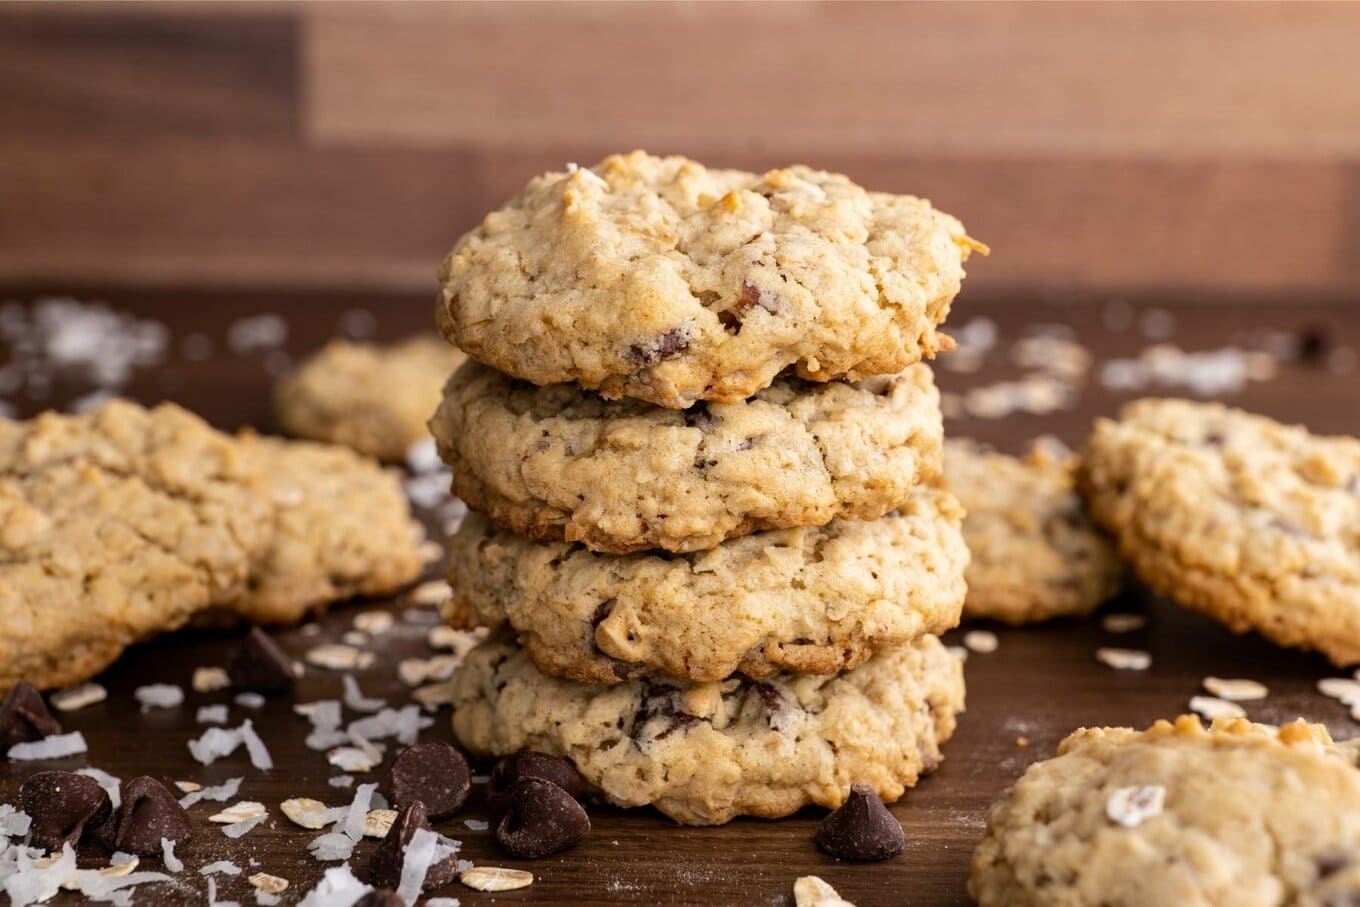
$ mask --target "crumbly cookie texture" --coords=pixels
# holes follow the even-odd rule
[[[1339,666],[1360,662],[1360,439],[1322,436],[1216,404],[1151,398],[1128,405],[1117,421],[1098,420],[1084,454],[1080,482],[1096,520],[1115,534],[1122,554],[1149,587],[1185,606],[1206,613],[1239,632],[1254,629],[1280,645],[1318,649]]]
[[[441,300],[437,310],[442,332],[468,354],[500,371],[542,385],[573,381],[611,398],[626,396],[680,409],[698,400],[737,402],[765,388],[789,365],[812,381],[891,374],[952,344],[937,331],[961,285],[964,259],[980,245],[967,238],[961,223],[918,198],[865,191],[844,176],[799,166],[759,174],[710,169],[682,157],[656,157],[639,151],[609,157],[593,168],[543,174],[459,241],[440,268]]]
[[[965,615],[1019,625],[1058,617],[1085,615],[1118,592],[1125,571],[1112,542],[1093,524],[1075,487],[1074,458],[1058,458],[1036,447],[1024,460],[986,450],[970,441],[950,439],[945,445],[945,471],[948,485],[966,510],[963,526],[964,538],[972,556],[968,570]]]
[[[826,526],[772,531],[730,540],[710,551],[677,557],[653,552],[621,556],[597,554],[567,543],[535,543],[491,528],[483,518],[470,515],[450,544],[450,595],[445,616],[457,627],[511,625],[536,665],[545,673],[593,683],[614,683],[655,674],[700,681],[720,680],[737,672],[759,679],[783,670],[825,675],[857,666],[877,651],[956,626],[963,606],[968,555],[960,530],[962,511],[949,493],[923,488],[894,513],[872,522],[836,521]]]
[[[810,803],[833,808],[843,803],[852,782],[868,784],[890,803],[941,761],[940,745],[951,736],[965,697],[961,663],[932,635],[898,649],[886,651],[858,668],[830,677],[785,674],[760,682],[745,680],[690,684],[638,681],[612,686],[587,685],[543,676],[523,652],[504,640],[492,640],[473,650],[454,676],[454,730],[464,745],[479,755],[501,755],[528,749],[570,758],[587,782],[614,804],[627,807],[652,805],[682,824],[720,824],[742,814],[772,818],[787,815]]]
[[[386,462],[401,462],[412,445],[428,437],[426,423],[438,405],[443,382],[465,359],[464,355],[436,337],[416,337],[390,345],[333,340],[277,383],[274,397],[275,414],[283,432],[296,437],[345,445]]]
[[[1207,731],[1194,716],[1183,716],[1173,724],[1161,720],[1142,733],[1126,728],[1082,729],[1064,740],[1055,758],[1031,766],[1009,794],[992,811],[986,831],[973,856],[969,891],[981,907],[1159,907],[1172,904],[1265,907],[1350,904],[1360,892],[1360,773],[1354,766],[1354,748],[1333,745],[1324,727],[1297,722],[1276,730],[1239,719],[1220,719]]]
[[[255,623],[293,623],[331,603],[353,597],[389,595],[419,577],[423,567],[419,549],[425,531],[412,517],[398,477],[357,453],[339,446],[277,440],[248,435],[238,439],[245,453],[256,461],[274,513],[274,533],[267,552],[253,568],[247,590],[229,606],[235,613]]]
[[[266,551],[273,534],[270,506],[259,488],[255,466],[238,445],[186,411],[167,403],[150,410],[116,400],[82,417],[47,413],[27,422],[0,420],[0,691],[24,679],[46,689],[85,680],[111,663],[128,645],[159,632],[176,629],[203,607],[231,602],[244,594],[252,567]]]
[[[833,518],[874,519],[906,502],[915,486],[934,480],[941,471],[942,426],[938,394],[927,365],[910,366],[900,374],[849,382],[812,383],[787,375],[751,399],[731,404],[700,404],[681,412],[630,400],[608,402],[573,385],[532,386],[470,361],[452,377],[431,427],[443,456],[453,468],[455,494],[502,526],[530,538],[582,542],[594,550],[623,553],[652,548],[683,552],[709,549],[726,539],[759,530],[828,524]]]

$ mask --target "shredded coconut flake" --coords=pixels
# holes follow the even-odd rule
[[[1233,702],[1261,700],[1267,697],[1268,689],[1264,684],[1248,679],[1226,679],[1210,676],[1203,679],[1203,685],[1207,691],[1223,700]]]
[[[256,692],[247,691],[241,693],[234,697],[234,702],[243,708],[256,709],[262,708],[266,701],[264,696]]]
[[[183,863],[175,854],[175,842],[167,838],[161,838],[162,856],[162,860],[166,868],[173,873],[178,873],[182,871],[184,867]]]
[[[336,905],[351,905],[361,897],[371,891],[372,887],[361,882],[354,876],[349,865],[327,869],[321,882],[298,903],[297,907],[336,907]]]
[[[172,708],[184,703],[184,693],[181,687],[171,684],[152,684],[135,688],[134,696],[140,704],[142,712],[145,713],[157,708]]]
[[[230,876],[239,876],[242,870],[238,865],[230,861],[223,860],[204,865],[199,871],[202,876],[208,876],[216,874],[222,874]]]
[[[120,779],[98,768],[88,767],[76,770],[76,774],[84,775],[94,780],[105,790],[109,797],[113,808],[117,809],[121,804],[121,783]]]
[[[31,824],[31,818],[25,813],[8,804],[0,804],[0,836],[7,837],[22,837],[28,834]]]
[[[38,741],[13,744],[8,751],[8,759],[16,761],[23,761],[57,759],[82,754],[88,751],[87,744],[81,732],[75,731],[68,733],[48,736]]]
[[[344,694],[344,704],[355,711],[368,712],[375,712],[385,707],[388,703],[384,699],[365,696],[353,675],[345,674],[342,678]]]
[[[1189,702],[1189,708],[1203,717],[1210,720],[1223,717],[1232,718],[1245,717],[1245,710],[1237,703],[1210,696],[1193,696]]]
[[[200,724],[225,724],[228,719],[228,710],[227,705],[216,705],[200,706],[196,713],[196,722]]]

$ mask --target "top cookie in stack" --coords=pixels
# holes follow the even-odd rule
[[[455,726],[463,743],[476,752],[503,753],[527,747],[568,755],[591,783],[622,805],[652,803],[683,822],[719,822],[739,813],[780,816],[808,802],[837,806],[853,780],[867,780],[888,800],[934,765],[962,704],[962,674],[935,637],[960,619],[967,562],[958,503],[940,486],[943,435],[938,393],[923,359],[952,344],[938,329],[959,289],[972,243],[958,221],[917,198],[867,192],[841,176],[799,167],[756,175],[636,152],[541,177],[461,240],[441,268],[440,328],[473,359],[452,375],[431,428],[455,475],[455,492],[475,510],[451,542],[451,623],[512,629],[524,650],[496,638],[472,654],[456,680]],[[612,744],[595,732],[637,740],[640,764],[617,764],[599,754]]]

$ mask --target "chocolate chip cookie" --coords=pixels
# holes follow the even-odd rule
[[[1059,458],[1037,448],[1023,459],[985,450],[971,441],[950,439],[945,445],[945,471],[950,490],[957,495],[965,510],[963,535],[972,556],[967,575],[966,616],[993,619],[1014,625],[1087,614],[1118,591],[1125,571],[1112,542],[1093,524],[1074,486],[1074,460]]]
[[[624,807],[653,806],[682,824],[719,824],[743,814],[772,818],[790,814],[806,804],[839,807],[857,781],[891,802],[941,761],[940,745],[951,736],[964,699],[963,667],[935,637],[928,635],[901,648],[885,651],[856,669],[828,677],[782,674],[760,682],[741,679],[703,683],[638,681],[610,686],[589,685],[551,678],[539,672],[524,653],[505,640],[490,640],[472,651],[454,676],[454,729],[462,744],[479,755],[504,755],[527,749],[566,757],[608,801]]]
[[[466,357],[436,337],[414,337],[400,343],[385,345],[334,340],[277,383],[274,402],[276,418],[284,432],[296,437],[345,445],[386,462],[401,463],[412,445],[428,437],[426,424],[439,402],[441,386]]]
[[[25,422],[0,420],[0,691],[24,679],[46,689],[86,679],[112,662],[128,645],[159,632],[176,629],[205,606],[234,602],[247,592],[251,570],[265,555],[273,536],[272,509],[259,487],[256,467],[235,443],[180,408],[167,404],[149,410],[116,400],[85,416],[47,414]]]
[[[1126,728],[1083,729],[1064,740],[1055,758],[1032,765],[991,814],[986,831],[973,856],[969,891],[981,907],[1159,907],[1163,905],[1342,905],[1360,897],[1360,773],[1355,766],[1355,747],[1333,744],[1324,728],[1299,721],[1276,730],[1239,719],[1222,719],[1206,731],[1197,718],[1185,715],[1173,724],[1162,720],[1143,733]]]
[[[919,490],[898,511],[871,522],[838,520],[826,526],[772,531],[730,540],[710,551],[684,555],[649,552],[623,556],[596,554],[577,544],[532,542],[491,528],[481,516],[470,516],[450,543],[450,598],[445,614],[456,627],[511,625],[537,666],[548,674],[597,683],[613,683],[653,674],[711,682],[738,672],[759,679],[783,670],[824,675],[859,665],[878,650],[956,626],[963,605],[968,554],[960,532],[962,512],[951,494],[927,488]]]
[[[246,435],[238,439],[245,454],[256,461],[274,516],[274,534],[265,555],[254,565],[247,590],[230,604],[231,610],[254,623],[293,623],[329,604],[357,596],[389,595],[419,577],[423,567],[419,551],[425,530],[413,519],[398,477],[347,447],[288,441]]]
[[[505,373],[540,385],[573,382],[611,398],[626,396],[680,409],[700,400],[737,402],[765,388],[789,365],[805,378],[820,381],[894,373],[952,343],[937,331],[961,285],[964,260],[980,245],[969,239],[959,221],[915,197],[865,191],[844,176],[799,166],[759,174],[707,168],[683,157],[656,157],[639,151],[607,158],[593,168],[543,174],[459,241],[440,268],[441,298],[437,311],[443,333],[469,355]]]
[[[1148,586],[1182,605],[1208,614],[1238,632],[1254,629],[1280,645],[1318,649],[1339,666],[1360,662],[1360,439],[1322,436],[1217,404],[1151,398],[1125,406],[1118,420],[1099,420],[1085,450],[1080,481],[1096,519],[1116,536],[1121,552]]]
[[[697,405],[681,412],[630,400],[610,402],[567,383],[539,388],[470,361],[451,378],[431,427],[444,459],[453,467],[455,494],[502,526],[529,538],[581,542],[594,550],[623,553],[654,547],[683,553],[711,548],[726,539],[759,530],[825,524],[835,518],[874,519],[904,503],[917,485],[933,480],[940,472],[942,428],[938,394],[927,366],[913,365],[897,375],[842,382],[813,383],[788,375],[746,401]]]

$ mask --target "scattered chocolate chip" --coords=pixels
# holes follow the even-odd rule
[[[575,845],[585,838],[591,829],[590,820],[585,810],[566,790],[548,781],[531,778],[518,782],[510,791],[507,808],[496,827],[496,839],[510,856],[533,859],[558,852]]]
[[[873,788],[862,784],[853,784],[847,800],[821,823],[816,834],[816,844],[823,852],[840,859],[861,862],[881,861],[896,855],[903,850],[905,842],[902,827],[884,805]]]
[[[519,782],[530,779],[543,780],[556,785],[573,797],[580,798],[584,792],[584,782],[572,764],[564,759],[544,753],[534,752],[519,752],[503,758],[494,767],[489,777],[487,792],[487,800],[493,814],[498,814],[507,805],[510,792]]]
[[[392,890],[384,889],[376,889],[367,893],[353,903],[352,907],[406,907],[405,901]]]
[[[640,365],[648,366],[679,354],[688,348],[689,342],[684,328],[674,328],[658,336],[647,344],[635,344],[629,347],[629,357]]]
[[[443,742],[416,743],[403,751],[395,758],[391,771],[391,788],[397,808],[404,808],[416,802],[423,804],[430,819],[441,820],[454,815],[465,803],[471,787],[471,772],[465,756],[452,746]]]
[[[770,314],[777,314],[779,310],[778,299],[774,294],[762,292],[757,286],[748,282],[743,285],[742,292],[737,304],[741,310],[748,311],[754,308],[758,308]]]
[[[153,855],[161,852],[161,839],[168,839],[177,843],[188,840],[192,834],[188,813],[161,782],[149,776],[141,776],[127,781],[122,788],[122,805],[113,818],[112,846],[116,850],[139,855]]]
[[[228,672],[233,685],[239,689],[261,692],[276,692],[291,689],[296,680],[293,662],[271,637],[257,627],[252,627],[240,650],[228,666]]]
[[[1347,854],[1336,852],[1331,852],[1316,857],[1315,862],[1319,878],[1324,879],[1348,867],[1354,860]]]
[[[43,771],[30,776],[21,786],[19,796],[22,809],[32,818],[31,837],[32,844],[47,850],[60,850],[64,844],[77,845],[86,827],[95,828],[107,820],[112,810],[110,798],[104,789],[90,777],[66,771]]]
[[[63,730],[61,725],[50,712],[40,692],[27,681],[20,680],[0,704],[0,741],[7,746],[19,743],[36,741],[53,734],[60,734]]]
[[[369,866],[369,883],[379,887],[396,889],[400,883],[406,847],[419,829],[431,829],[425,807],[420,801],[416,801],[403,808],[386,835],[380,842],[372,855]],[[426,892],[448,884],[457,877],[457,857],[452,855],[431,865],[427,871],[423,887]]]

